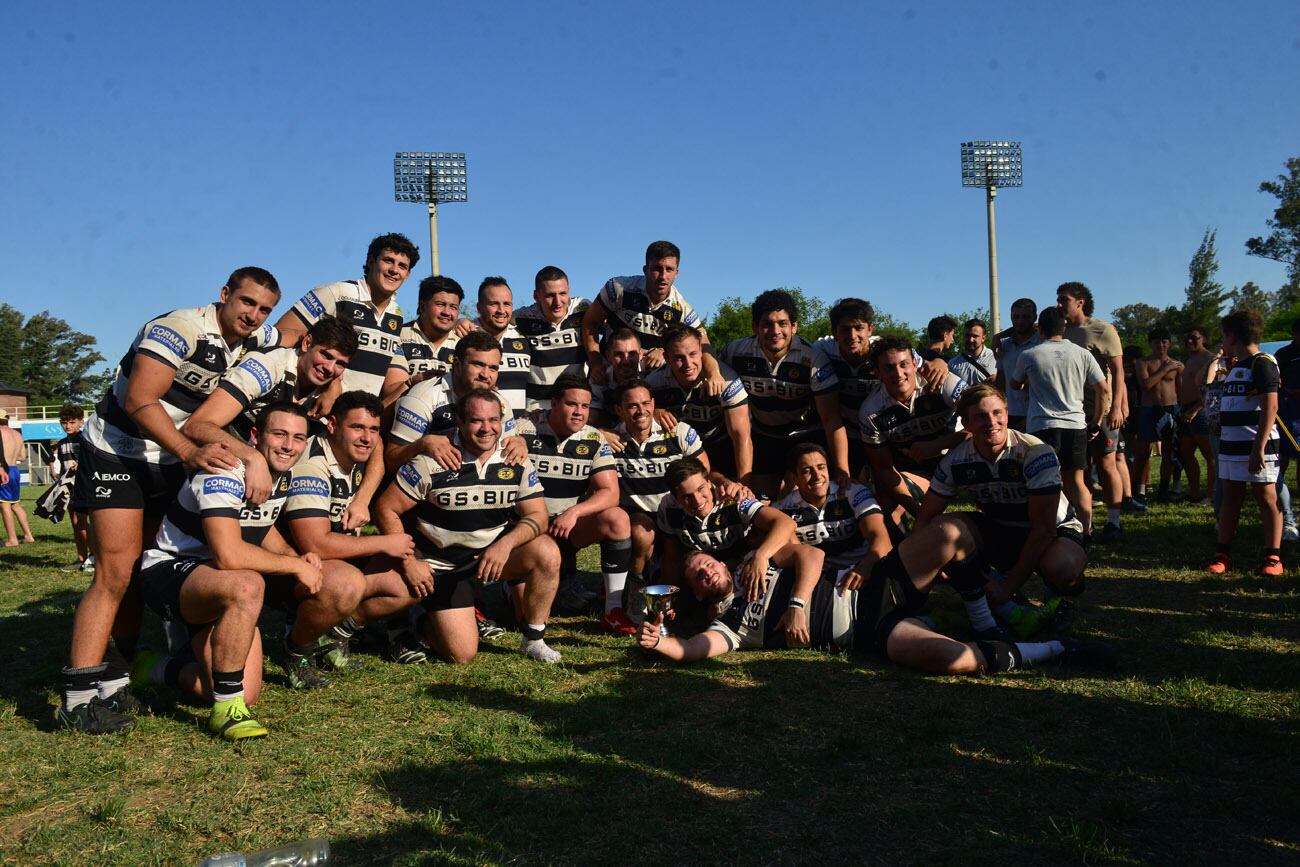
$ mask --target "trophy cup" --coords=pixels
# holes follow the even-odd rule
[[[676,586],[664,584],[655,584],[642,588],[642,593],[645,600],[645,618],[652,621],[661,614],[665,615],[671,610],[673,596],[680,590]],[[666,621],[660,625],[660,635],[669,635]]]

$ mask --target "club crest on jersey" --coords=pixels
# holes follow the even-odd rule
[[[202,491],[205,495],[222,494],[228,494],[242,499],[244,495],[244,486],[239,480],[221,476],[211,476],[203,480]]]
[[[662,443],[652,446],[650,453],[659,457],[668,453],[668,445]]]
[[[178,356],[183,357],[189,355],[189,344],[180,334],[172,329],[160,324],[155,324],[149,329],[145,339],[160,344]]]
[[[384,320],[384,330],[394,333],[398,333],[401,329],[401,319],[397,316],[387,316]]]
[[[502,481],[511,481],[515,478],[516,470],[512,467],[500,467],[497,472],[497,478]]]
[[[522,352],[526,350],[526,343],[522,340],[510,340],[510,348],[517,352]]]
[[[574,450],[576,455],[581,457],[585,457],[591,454],[592,448],[588,443],[580,443],[576,445]]]
[[[354,489],[361,485],[363,478],[363,469],[360,467],[355,467],[352,473],[351,481]]]

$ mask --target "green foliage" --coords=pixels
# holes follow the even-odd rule
[[[1178,309],[1172,306],[1162,309],[1140,301],[1114,309],[1111,315],[1111,322],[1117,330],[1124,346],[1139,345],[1146,353],[1148,346],[1147,335],[1151,329],[1159,325],[1172,328],[1172,324],[1178,315]]]
[[[1231,294],[1215,279],[1219,268],[1215,244],[1216,234],[1214,230],[1207,229],[1197,250],[1189,264],[1189,283],[1185,291],[1185,301],[1177,316],[1175,333],[1181,333],[1194,325],[1218,332],[1218,321]]]
[[[1266,291],[1253,282],[1249,281],[1241,286],[1234,288],[1230,294],[1229,305],[1230,310],[1250,310],[1259,314],[1263,319],[1268,320],[1279,307],[1279,297],[1278,293]]]
[[[1287,266],[1288,282],[1282,291],[1288,301],[1295,300],[1300,291],[1300,158],[1291,158],[1286,161],[1287,173],[1279,175],[1275,181],[1265,181],[1260,184],[1259,191],[1270,194],[1280,201],[1267,225],[1273,231],[1267,236],[1249,238],[1245,243],[1249,254],[1282,262]]]
[[[722,298],[714,315],[706,320],[706,327],[712,344],[718,347],[753,334],[751,303],[736,296]],[[831,334],[828,304],[823,299],[806,292],[801,287],[778,287],[792,295],[800,311],[798,334],[810,342]],[[906,323],[873,306],[875,312],[874,333],[878,335],[894,334],[906,336],[915,342],[918,337],[918,332]],[[971,315],[977,316],[984,311],[977,310]]]
[[[101,367],[106,359],[95,349],[95,338],[72,329],[67,322],[44,311],[24,321],[23,313],[8,305],[0,305],[0,380],[33,392],[29,400],[32,405],[70,402],[83,403],[95,400],[108,384],[112,372]]]
[[[1292,305],[1278,309],[1265,320],[1265,330],[1263,339],[1267,341],[1285,339],[1292,339],[1292,324],[1300,319],[1300,301],[1296,301]]]

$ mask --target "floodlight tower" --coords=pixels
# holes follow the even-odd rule
[[[467,179],[465,153],[435,152],[396,152],[394,160],[394,188],[396,201],[427,203],[430,226],[430,257],[433,276],[440,274],[437,228],[437,204],[467,201]]]
[[[989,273],[989,299],[992,335],[1000,332],[994,204],[998,187],[1019,187],[1023,185],[1021,143],[1009,141],[974,141],[961,143],[961,163],[962,185],[968,187],[981,187],[986,190]]]

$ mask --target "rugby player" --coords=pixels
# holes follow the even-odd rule
[[[795,539],[795,522],[779,510],[752,499],[722,499],[710,478],[707,465],[696,457],[686,457],[672,464],[666,474],[670,493],[661,502],[657,516],[661,553],[661,573],[665,583],[681,585],[683,554],[693,550],[705,551],[738,568],[737,574],[751,599],[760,597],[770,569],[795,569],[801,578],[820,572],[825,558],[821,551],[798,543]]]
[[[263,456],[251,443],[250,435],[253,422],[265,406],[286,401],[310,409],[324,390],[342,375],[358,346],[357,334],[350,324],[333,316],[324,316],[311,326],[294,347],[273,347],[248,353],[239,364],[225,373],[216,388],[185,423],[183,433],[198,444],[221,443],[227,446],[244,466],[243,486],[248,503],[259,506],[270,493],[271,475]]]
[[[954,341],[954,336],[957,326],[957,322],[947,314],[934,317],[928,322],[926,330],[928,342],[926,346],[918,349],[918,353],[923,359],[930,360],[938,358],[945,358]]]
[[[81,406],[74,404],[65,404],[60,410],[59,422],[66,436],[54,446],[54,458],[58,465],[58,472],[54,474],[67,488],[70,494],[75,481],[81,447],[80,432],[85,420],[85,413]],[[69,508],[68,512],[78,560],[61,571],[93,571],[93,558],[90,553],[89,520],[86,511]]]
[[[611,444],[617,447],[617,442],[613,439],[612,429],[617,425],[618,419],[614,406],[613,392],[621,384],[644,375],[644,355],[639,336],[629,328],[621,327],[606,338],[603,348],[607,381],[597,381],[592,373],[593,392],[591,414],[595,424]]]
[[[987,605],[976,615],[969,603],[984,589],[996,612],[1007,618],[1014,612],[1012,597],[1036,571],[1052,594],[1073,596],[1083,592],[1087,555],[1083,546],[1082,525],[1062,490],[1061,463],[1052,448],[1041,440],[1008,428],[1005,397],[994,387],[983,382],[964,391],[956,406],[970,437],[950,450],[935,471],[913,530],[914,537],[936,522],[960,491],[972,496],[978,511],[955,513],[947,517],[962,524],[959,547],[973,570],[983,561],[1001,572],[982,589],[977,583],[970,592],[959,586],[976,631],[992,627],[982,618]]]
[[[663,428],[671,430],[683,422],[697,433],[708,456],[710,469],[747,485],[752,474],[753,458],[748,394],[736,372],[719,362],[719,373],[727,383],[720,394],[710,394],[704,374],[702,334],[699,330],[690,326],[675,326],[664,334],[665,365],[650,372],[645,381],[652,394],[656,415]],[[626,415],[620,411],[620,416],[626,424]]]
[[[478,651],[479,633],[474,614],[473,580],[484,582],[503,580],[524,587],[520,601],[523,636],[520,652],[539,662],[556,663],[562,656],[544,643],[546,622],[559,581],[560,553],[554,539],[547,534],[547,513],[542,486],[531,462],[508,463],[501,448],[503,404],[499,395],[487,389],[472,389],[457,399],[454,445],[465,461],[449,471],[427,455],[419,454],[400,468],[392,485],[379,497],[375,521],[382,533],[402,533],[403,517],[410,513],[417,533],[417,551],[401,559],[395,573],[400,576],[413,600],[420,600],[428,614],[421,623],[422,636],[438,657],[452,663],[469,663]]]
[[[431,276],[420,281],[417,305],[417,318],[404,324],[400,334],[401,355],[395,355],[391,364],[405,370],[412,385],[426,379],[436,377],[450,370],[458,338],[455,332],[460,306],[464,298],[464,291],[458,282],[446,276]]]
[[[513,324],[513,304],[512,291],[503,277],[487,277],[481,282],[478,293],[476,326],[497,340],[501,348],[501,361],[495,388],[506,402],[514,418],[519,419],[526,414],[531,352],[528,340],[516,330]]]
[[[587,424],[592,389],[583,377],[565,374],[553,384],[551,406],[545,421],[539,422],[526,438],[530,457],[542,485],[549,519],[548,531],[566,555],[572,556],[589,545],[599,543],[606,606],[600,624],[613,634],[632,634],[636,629],[626,616],[622,601],[628,574],[631,544],[628,513],[619,507],[620,491],[619,476],[613,454],[598,430]]]
[[[171,503],[152,548],[144,553],[140,579],[146,603],[167,621],[185,626],[191,639],[183,653],[170,657],[142,651],[132,663],[134,684],[170,685],[213,704],[208,723],[209,731],[229,741],[266,736],[268,732],[247,709],[257,701],[262,685],[262,645],[257,623],[262,606],[267,576],[287,577],[301,594],[314,594],[322,588],[321,560],[313,553],[299,555],[284,540],[274,525],[289,494],[289,471],[308,445],[307,410],[293,403],[279,402],[263,407],[250,433],[254,448],[271,473],[271,491],[259,505],[246,502],[243,465],[213,473],[197,472]]]
[[[335,670],[347,667],[347,642],[354,630],[344,625],[341,631],[330,631],[345,622],[364,600],[380,607],[399,590],[378,576],[359,567],[379,553],[400,559],[413,549],[412,537],[401,531],[376,535],[357,535],[346,530],[342,518],[361,485],[363,473],[372,452],[379,447],[382,404],[376,396],[359,390],[344,392],[331,406],[328,435],[313,438],[303,459],[293,467],[287,500],[280,521],[286,536],[297,550],[320,557],[323,580],[320,591],[302,600],[281,594],[276,601],[294,616],[291,629],[284,639],[285,665],[293,689],[328,688],[333,682],[318,670],[315,657],[321,652]],[[389,657],[400,664],[425,661],[414,637],[407,634],[403,624],[388,629]]]
[[[228,447],[219,444],[197,446],[178,429],[214,388],[222,375],[246,351],[276,344],[280,335],[264,322],[280,298],[279,286],[269,271],[247,266],[234,271],[220,291],[219,301],[205,307],[176,310],[146,322],[119,364],[114,382],[83,427],[81,455],[70,507],[91,512],[91,548],[96,576],[76,609],[68,668],[64,669],[64,694],[59,716],[66,725],[94,734],[127,728],[132,720],[120,711],[142,708],[130,693],[127,662],[139,632],[142,608],[133,574],[145,544],[152,541],[166,507],[184,482],[187,471],[233,469],[237,460]]]
[[[529,342],[530,362],[527,396],[528,411],[536,418],[543,418],[549,410],[551,387],[560,376],[568,374],[587,377],[586,354],[583,348],[581,330],[582,320],[590,304],[586,299],[571,296],[568,277],[559,267],[547,265],[538,271],[534,282],[533,303],[515,311],[515,328]]]
[[[827,356],[797,334],[799,310],[792,296],[783,290],[771,290],[761,293],[752,304],[751,316],[754,336],[734,341],[721,350],[721,360],[738,373],[750,398],[754,462],[751,486],[758,493],[776,497],[790,448],[801,441],[823,442],[831,457],[837,477],[846,477],[849,468],[848,441],[837,397],[839,382]]]
[[[686,584],[673,601],[674,611],[701,607],[723,613],[699,633],[680,624],[693,618],[674,617],[674,635],[662,635],[663,615],[644,621],[639,632],[639,646],[675,661],[692,662],[738,650],[810,647],[874,652],[901,667],[937,674],[993,673],[1045,662],[1068,666],[1113,667],[1115,653],[1103,643],[1066,639],[1033,643],[987,638],[964,643],[935,632],[923,617],[925,603],[945,558],[961,555],[951,542],[936,548],[932,543],[940,540],[933,533],[927,538],[912,536],[874,565],[870,579],[859,589],[842,593],[831,576],[802,576],[783,569],[758,599],[748,599],[739,591],[727,565],[705,551],[688,553],[684,565]]]
[[[888,518],[897,524],[899,507],[914,515],[918,512],[928,481],[944,450],[961,442],[965,435],[955,430],[954,405],[967,385],[959,378],[948,372],[941,390],[935,391],[917,377],[915,355],[910,341],[903,337],[887,336],[871,345],[871,359],[882,386],[860,406],[859,421],[876,495]]]

